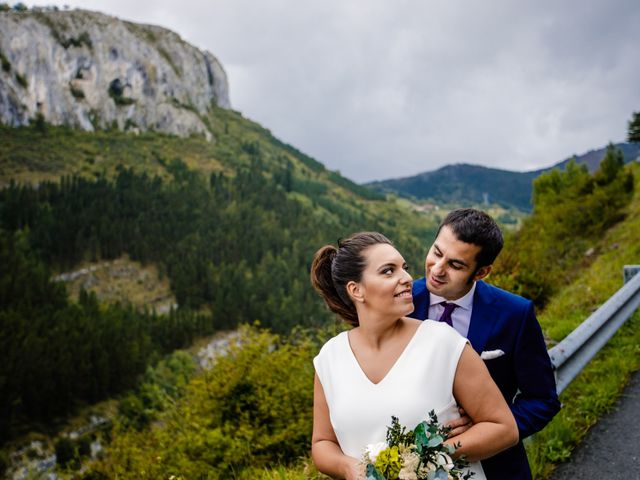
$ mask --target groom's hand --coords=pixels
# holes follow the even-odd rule
[[[466,413],[463,408],[459,407],[459,412],[461,417],[446,424],[453,429],[449,433],[449,438],[451,438],[461,434],[471,428],[473,424],[472,420]]]

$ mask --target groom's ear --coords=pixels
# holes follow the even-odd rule
[[[364,297],[361,285],[354,281],[350,281],[346,286],[347,292],[354,303],[358,302],[363,303],[364,301]]]
[[[481,280],[487,277],[492,270],[492,265],[487,265],[489,266],[484,266],[478,269],[475,274],[473,278],[475,282],[476,281]]]

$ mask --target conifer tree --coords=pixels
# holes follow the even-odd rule
[[[629,142],[636,143],[640,143],[640,112],[634,112],[631,119],[628,123],[628,135],[627,137]]]

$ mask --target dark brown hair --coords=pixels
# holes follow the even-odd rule
[[[493,263],[503,247],[503,237],[500,229],[496,222],[486,213],[475,209],[467,208],[454,210],[450,212],[440,225],[437,234],[445,226],[449,226],[458,240],[479,246],[481,250],[476,256],[477,268],[490,265]]]
[[[338,247],[331,245],[326,245],[320,248],[314,256],[310,276],[313,287],[319,292],[330,309],[341,317],[352,326],[358,326],[359,322],[356,309],[346,289],[346,285],[351,281],[359,282],[366,265],[366,261],[363,254],[364,250],[374,245],[381,244],[393,245],[391,241],[379,232],[360,232],[351,235],[346,239],[338,241]]]

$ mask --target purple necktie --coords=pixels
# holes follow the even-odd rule
[[[448,302],[443,302],[440,304],[444,306],[444,310],[442,314],[438,320],[440,322],[444,322],[450,326],[454,326],[452,324],[452,319],[451,315],[453,311],[458,305]]]

